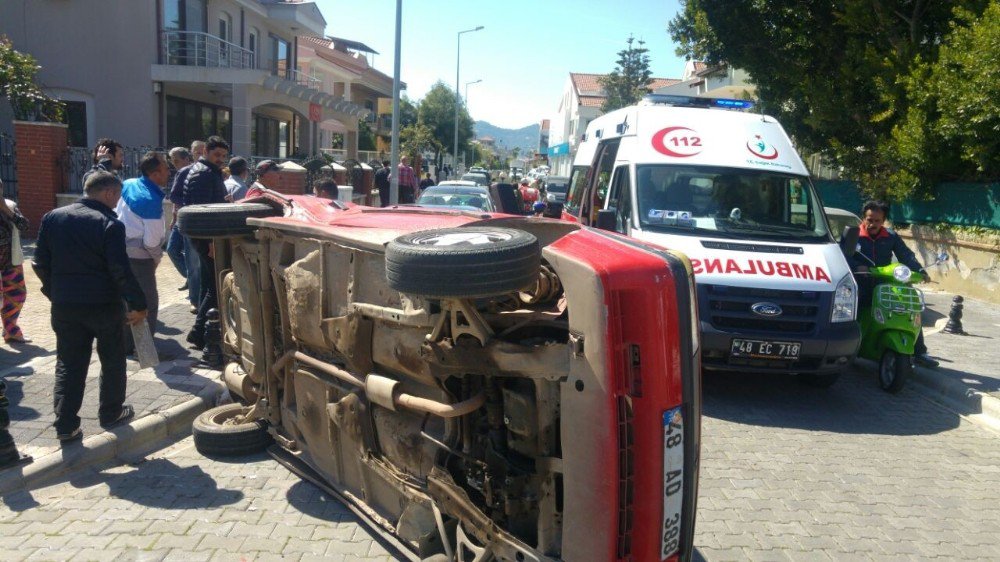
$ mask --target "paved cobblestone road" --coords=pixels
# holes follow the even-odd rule
[[[706,376],[703,460],[696,541],[698,560],[1000,560],[1000,435],[964,420],[907,389],[894,397],[877,390],[873,372],[848,375],[829,390],[812,389],[785,379]],[[346,509],[263,454],[222,463],[198,456],[189,438],[139,463],[81,475],[67,483],[7,496],[0,510],[0,531],[9,559],[242,560],[300,559],[389,560],[393,558]]]

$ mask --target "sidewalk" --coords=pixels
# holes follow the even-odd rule
[[[194,319],[186,299],[187,292],[176,290],[185,282],[166,257],[157,269],[158,292],[160,297],[159,326],[155,339],[161,362],[156,368],[139,370],[137,362],[129,360],[126,402],[134,407],[137,416],[133,422],[108,434],[101,428],[97,420],[100,366],[95,352],[92,358],[81,414],[84,439],[61,447],[53,427],[53,397],[56,341],[49,320],[49,301],[40,293],[40,284],[27,262],[25,268],[28,298],[19,323],[30,344],[18,346],[0,345],[0,377],[6,381],[11,422],[10,429],[19,453],[32,456],[35,463],[0,471],[0,493],[27,483],[43,481],[75,466],[106,460],[93,458],[111,451],[120,455],[127,448],[140,448],[170,437],[173,429],[182,434],[190,430],[190,424],[172,420],[172,416],[192,417],[213,403],[220,390],[218,371],[196,367],[199,353],[188,349],[184,339]]]
[[[927,307],[922,317],[926,344],[930,355],[941,362],[937,370],[917,366],[914,378],[932,392],[931,396],[965,415],[976,418],[1000,430],[1000,306],[971,299],[964,300],[962,323],[966,335],[953,334],[942,331],[947,322],[954,294],[924,290]]]

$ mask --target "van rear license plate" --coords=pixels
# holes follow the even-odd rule
[[[683,503],[684,435],[684,421],[681,406],[663,413],[664,456],[663,469],[664,476],[662,533],[661,538],[661,558],[666,558],[676,553],[679,549],[681,528],[681,514]]]
[[[801,342],[789,342],[754,340],[742,339],[733,339],[731,347],[731,356],[741,358],[789,359],[790,360],[798,359],[801,346]]]

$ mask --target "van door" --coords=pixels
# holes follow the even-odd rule
[[[628,164],[617,165],[612,177],[610,190],[606,206],[607,210],[614,210],[616,219],[615,231],[628,236],[631,231],[631,219],[632,215],[630,174]]]
[[[600,143],[595,156],[596,167],[590,172],[588,190],[583,200],[580,215],[581,222],[586,225],[592,225],[596,224],[597,211],[604,208],[613,169],[619,146],[619,138]]]

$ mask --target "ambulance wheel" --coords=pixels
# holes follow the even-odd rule
[[[891,350],[886,350],[883,354],[879,363],[878,370],[878,375],[880,387],[885,391],[891,393],[898,393],[903,387],[906,381],[912,374],[913,370],[912,357],[909,355],[903,355]]]
[[[840,370],[832,373],[810,373],[800,374],[798,377],[800,382],[808,386],[819,388],[827,388],[835,384],[841,375]]]
[[[475,298],[496,296],[519,291],[536,283],[539,275],[541,255],[536,236],[522,230],[494,227],[460,227],[411,233],[399,237],[389,243],[385,253],[385,273],[389,286],[402,293],[434,298]]]

